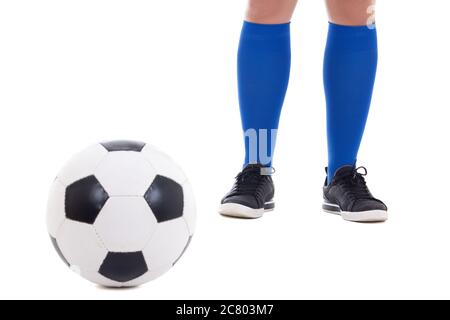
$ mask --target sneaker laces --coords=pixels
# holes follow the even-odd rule
[[[234,186],[229,195],[231,196],[236,195],[252,195],[256,196],[258,201],[262,201],[263,196],[263,192],[262,188],[261,188],[271,172],[272,173],[276,171],[272,168],[265,168],[261,166],[255,165],[249,165],[241,172],[235,177],[236,179]],[[271,170],[265,173],[266,169]]]
[[[350,174],[340,177],[337,182],[343,190],[345,195],[354,200],[364,199],[371,200],[375,199],[370,192],[368,188],[365,179],[365,175],[366,177],[368,172],[365,167],[361,166],[362,167],[355,168]]]

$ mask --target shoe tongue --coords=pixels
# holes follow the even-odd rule
[[[244,169],[255,168],[259,168],[263,167],[262,165],[257,163],[258,164],[247,164]]]
[[[273,168],[271,167],[267,167],[260,164],[248,164],[243,170],[243,172],[256,172],[261,175],[271,175],[273,172]]]
[[[262,168],[264,167],[260,164],[248,164],[243,170],[243,172],[257,171],[260,172],[261,168]]]
[[[353,167],[355,166],[348,165],[346,166],[341,167],[336,171],[335,176],[336,177],[342,177],[347,176],[352,174],[355,168]]]

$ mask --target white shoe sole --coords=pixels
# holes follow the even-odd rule
[[[324,212],[333,214],[340,215],[344,220],[354,222],[384,222],[388,220],[388,212],[384,210],[374,210],[357,212],[353,212],[341,211],[338,205],[332,204],[328,202],[324,202],[323,209]]]
[[[222,204],[219,208],[219,213],[224,216],[236,218],[247,219],[254,219],[261,218],[265,212],[274,211],[274,206],[273,208],[274,202],[272,201],[265,204],[265,206],[271,207],[267,209],[262,208],[260,209],[255,209],[239,204],[232,203],[228,203]]]

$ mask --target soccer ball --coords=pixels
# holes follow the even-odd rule
[[[165,154],[153,147],[144,143],[132,141],[113,141],[93,145],[77,155],[60,171],[51,188],[48,204],[47,224],[52,243],[63,261],[73,270],[92,282],[109,287],[128,287],[140,285],[154,279],[169,270],[184,253],[190,242],[194,231],[196,218],[194,197],[190,184],[181,169]]]

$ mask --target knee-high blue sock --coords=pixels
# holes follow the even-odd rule
[[[251,163],[260,163],[266,166],[271,166],[276,136],[280,115],[288,84],[290,69],[290,24],[283,24],[267,25],[244,22],[241,35],[238,54],[238,85],[241,116],[245,139],[245,165]]]
[[[364,131],[371,101],[377,66],[377,36],[375,26],[343,26],[330,23],[324,62],[324,84],[327,108],[328,168],[328,181],[331,182],[336,170],[345,165],[355,165],[358,151]]]

